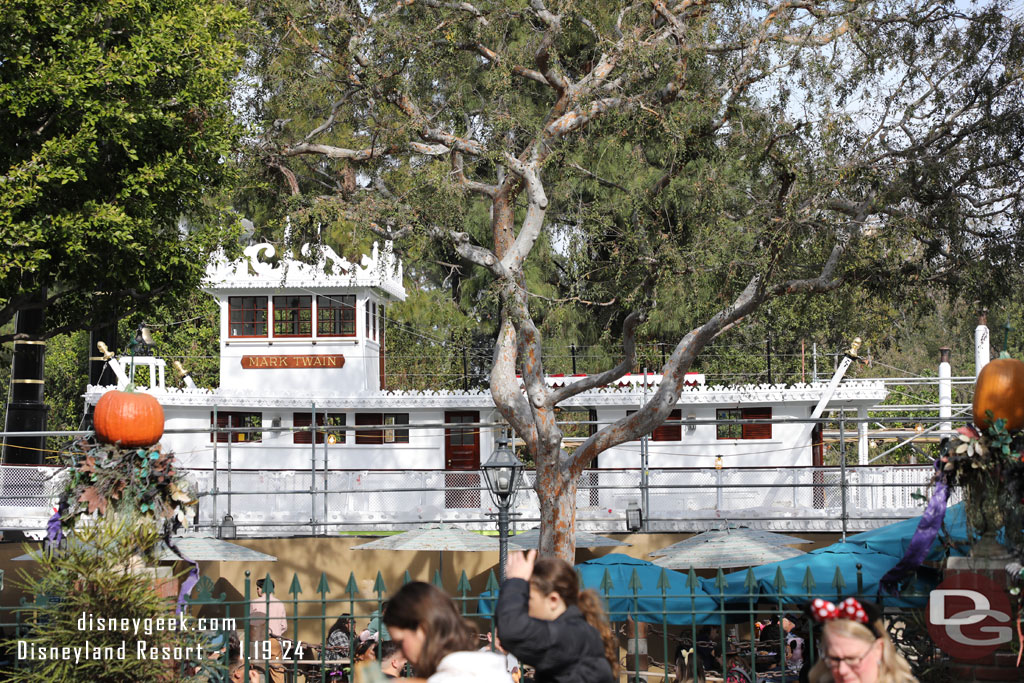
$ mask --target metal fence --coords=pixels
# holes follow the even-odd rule
[[[684,591],[669,592],[666,571],[642,581],[635,570],[627,587],[615,586],[606,571],[602,579],[583,586],[596,591],[603,599],[614,632],[618,634],[620,665],[623,680],[674,681],[673,662],[677,647],[699,647],[729,665],[719,653],[739,651],[737,663],[747,669],[755,682],[798,681],[798,667],[784,640],[756,640],[758,621],[770,615],[793,614],[816,596],[835,601],[850,596],[874,602],[883,608],[891,637],[922,678],[930,670],[944,666],[942,657],[924,632],[922,612],[927,600],[927,593],[867,594],[859,568],[855,575],[843,576],[838,569],[830,585],[817,585],[809,574],[800,587],[787,586],[780,576],[771,586],[758,585],[751,570],[746,573],[744,591],[727,591],[728,580],[720,571],[714,580],[701,580],[690,570]],[[352,615],[348,641],[353,644],[372,617],[380,614],[394,587],[387,586],[378,572],[370,594],[360,593],[355,575],[350,575],[346,586],[332,586],[322,573],[317,586],[303,586],[298,575],[278,577],[276,593],[285,605],[288,624],[282,648],[282,662],[291,681],[326,682],[350,668],[350,652],[326,646],[330,628],[340,614]],[[186,611],[189,628],[213,626],[206,635],[225,635],[235,629],[249,666],[264,666],[266,633],[250,632],[249,606],[267,599],[257,597],[248,571],[237,600],[214,594],[214,582],[208,577],[201,578],[190,599]],[[460,612],[476,626],[484,647],[487,632],[494,633],[493,598],[499,588],[492,570],[485,586],[474,589],[464,571],[455,587],[445,587],[436,573],[433,583],[452,595]],[[46,610],[59,609],[59,600],[39,595],[15,608],[0,608],[0,630],[6,634],[6,651],[45,621]],[[812,623],[802,616],[793,616],[797,631],[805,637],[804,657],[813,658],[816,653]],[[226,670],[206,661],[208,680],[227,681]],[[16,671],[27,664],[15,658],[5,663]],[[132,652],[134,636],[125,634]],[[180,662],[183,670],[196,663]],[[403,584],[411,579],[406,571]]]
[[[644,501],[645,531],[694,531],[717,528],[727,521],[781,530],[824,531],[861,530],[921,513],[920,495],[928,488],[934,469],[928,466],[860,467],[810,467],[702,469],[690,468],[641,470],[587,469],[580,478],[577,496],[577,520],[581,530],[625,531],[625,510],[631,501]],[[438,522],[454,523],[475,529],[492,529],[497,509],[483,487],[480,473],[437,470],[188,470],[185,475],[195,483],[200,499],[198,529],[216,529],[229,513],[241,536],[325,535],[343,530],[373,530],[415,527]],[[63,472],[55,467],[0,466],[0,517],[7,528],[22,526],[38,536],[51,514]],[[533,488],[535,472],[524,471],[512,516],[518,523],[533,525],[540,519],[540,504]]]
[[[645,532],[697,531],[719,527],[726,521],[777,530],[837,532],[862,530],[921,513],[919,496],[927,489],[934,471],[931,466],[865,466],[861,467],[701,468],[650,469],[646,474],[637,469],[598,469],[585,471],[580,478],[576,501],[578,527],[590,531],[625,531],[624,510],[631,501],[644,501]],[[496,509],[482,483],[481,473],[437,470],[218,470],[186,470],[200,497],[198,529],[216,529],[230,513],[239,534],[257,536],[298,534],[307,535],[410,528],[438,522],[452,523],[479,530],[493,528]],[[0,516],[6,528],[22,528],[35,535],[44,530],[60,487],[62,471],[56,467],[0,466]],[[535,472],[524,472],[512,516],[521,524],[536,524],[540,515],[539,501],[533,489]]]

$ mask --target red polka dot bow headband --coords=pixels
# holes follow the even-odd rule
[[[836,619],[848,619],[870,625],[870,620],[864,607],[854,597],[849,597],[837,605],[819,598],[814,600],[811,605],[811,613],[816,621],[821,622]]]

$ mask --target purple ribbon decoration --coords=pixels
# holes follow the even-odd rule
[[[199,581],[199,570],[198,563],[184,555],[178,547],[170,533],[165,532],[163,540],[165,544],[170,549],[184,561],[192,565],[188,575],[181,585],[178,596],[176,606],[176,614],[184,613],[188,596]]]
[[[59,548],[65,537],[63,533],[63,516],[67,509],[67,502],[62,498],[58,504],[53,515],[49,519],[47,523],[47,537],[43,548],[48,552],[54,552]]]
[[[905,553],[898,563],[881,578],[879,585],[881,589],[891,594],[898,594],[899,584],[921,565],[929,553],[942,525],[947,506],[949,488],[941,457],[934,462],[937,474],[934,490]]]
[[[189,574],[181,586],[177,600],[176,613],[180,614],[185,611],[186,601],[189,595],[198,582],[199,578],[198,564],[194,562]]]

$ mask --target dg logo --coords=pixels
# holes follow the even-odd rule
[[[1009,598],[1005,588],[983,575],[972,573],[960,573],[946,579],[930,593],[926,619],[929,634],[939,648],[955,659],[969,661],[983,658],[1011,641],[1013,637],[1011,609]]]

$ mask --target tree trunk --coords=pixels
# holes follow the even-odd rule
[[[545,556],[556,556],[574,565],[575,549],[575,523],[577,483],[575,479],[569,478],[559,465],[558,449],[554,455],[538,460],[537,480],[535,487],[540,504],[541,530],[540,555]]]

